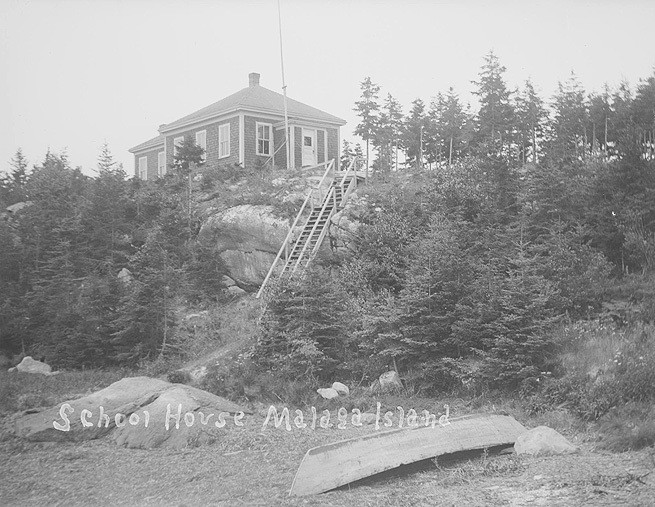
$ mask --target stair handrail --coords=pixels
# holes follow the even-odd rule
[[[315,189],[311,189],[307,195],[301,207],[299,212],[296,217],[287,234],[284,241],[261,286],[256,296],[256,299],[260,297],[278,262],[286,248],[289,241],[292,236],[293,231],[313,193]]]
[[[324,201],[320,211],[310,233],[305,242],[305,244],[301,252],[298,257],[290,276],[294,275],[303,257],[320,221],[320,219],[323,215],[328,204],[333,196],[334,191],[334,187],[331,187],[329,192],[327,196]],[[329,220],[335,208],[333,207],[329,214],[325,225],[327,226]],[[324,227],[323,230],[327,229],[327,227]],[[311,250],[314,252],[314,249]]]
[[[353,169],[355,162],[358,159],[355,157],[353,157],[350,162],[339,184],[339,185],[343,190],[343,186],[346,179],[350,171]]]
[[[315,167],[319,167],[322,165],[327,165],[326,169],[316,189],[310,189],[293,223],[290,228],[288,233],[269,270],[255,298],[260,298],[266,285],[273,273],[277,264],[281,258],[282,254],[286,249],[290,239],[293,235],[293,231],[302,215],[307,204],[318,189],[320,192],[320,187],[328,175],[334,164],[334,159],[316,165]]]
[[[317,167],[321,165],[326,164],[326,169],[316,189],[318,193],[318,203],[315,207],[320,206],[323,202],[324,197],[323,195],[323,191],[322,187],[330,172],[334,167],[334,159],[329,160],[331,161],[324,162],[315,166]]]

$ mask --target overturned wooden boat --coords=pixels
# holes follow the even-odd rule
[[[295,476],[290,492],[291,496],[301,496],[322,493],[364,478],[414,462],[456,452],[514,444],[519,435],[528,430],[513,418],[505,415],[469,415],[448,420],[451,424],[391,430],[373,433],[365,436],[333,443],[313,448],[307,451]]]

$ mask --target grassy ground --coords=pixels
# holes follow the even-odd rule
[[[304,430],[263,427],[265,405],[247,419],[244,427],[226,426],[220,440],[213,445],[180,451],[125,449],[103,440],[83,443],[32,443],[18,440],[5,430],[0,440],[0,505],[78,505],[96,503],[123,505],[406,505],[452,505],[464,503],[475,505],[651,505],[655,497],[655,476],[647,474],[655,467],[653,449],[616,454],[594,450],[595,435],[563,411],[545,413],[536,418],[528,418],[519,405],[509,400],[438,400],[392,397],[380,400],[385,406],[424,409],[434,412],[446,402],[451,404],[451,416],[474,412],[507,411],[528,427],[547,424],[559,430],[582,449],[576,455],[541,458],[471,454],[426,461],[412,467],[368,479],[336,491],[309,498],[289,498],[288,493],[296,470],[308,448],[376,431],[373,426]],[[0,402],[4,425],[10,425],[13,411],[41,404],[49,405],[101,388],[122,376],[126,372],[74,372],[51,377],[0,374]]]

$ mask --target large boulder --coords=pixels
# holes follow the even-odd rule
[[[517,454],[543,455],[562,454],[577,452],[577,447],[571,444],[568,440],[555,430],[546,426],[540,426],[526,432],[518,437],[515,443],[514,448]]]
[[[78,399],[65,402],[57,406],[36,412],[30,410],[15,420],[15,429],[18,436],[34,441],[85,441],[108,435],[120,445],[142,448],[163,447],[181,448],[202,443],[213,437],[218,429],[215,425],[220,413],[229,414],[250,412],[227,400],[195,388],[146,377],[124,378],[97,392]],[[211,419],[208,414],[215,414]]]
[[[35,360],[30,356],[25,356],[22,360],[16,367],[10,369],[10,371],[17,371],[25,373],[31,373],[49,375],[53,374],[51,367],[47,364],[43,362]]]
[[[260,285],[267,273],[289,230],[288,220],[278,218],[273,214],[271,206],[257,205],[239,205],[214,214],[207,219],[202,225],[199,233],[199,240],[211,246],[224,262],[231,276],[239,285],[254,286]]]
[[[106,434],[114,427],[116,414],[120,413],[128,415],[153,401],[158,395],[172,385],[167,382],[161,380],[145,377],[134,377],[120,380],[99,391],[75,400],[69,400],[57,406],[39,411],[29,411],[15,421],[15,429],[18,436],[34,441],[77,441],[94,439]],[[86,418],[96,424],[88,427],[82,426],[81,411],[85,409],[90,410],[93,415]],[[56,429],[54,422],[62,427],[66,426],[66,418],[70,425],[67,429]],[[108,417],[101,417],[101,413]],[[105,426],[107,419],[109,423]],[[102,422],[98,425],[101,418]]]
[[[133,420],[113,430],[111,437],[117,444],[132,448],[141,448],[148,449],[161,447],[179,449],[196,446],[216,440],[220,436],[221,428],[243,423],[242,419],[248,411],[229,401],[202,390],[186,385],[174,385],[162,393],[135,415]],[[145,415],[147,411],[150,423],[145,427]]]

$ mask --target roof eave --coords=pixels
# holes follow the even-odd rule
[[[147,151],[151,151],[154,149],[159,148],[163,148],[164,146],[164,142],[162,141],[163,142],[152,144],[153,145],[141,146],[138,145],[132,148],[128,149],[128,152],[135,154],[140,152]]]
[[[176,124],[168,124],[158,130],[160,134],[164,134],[178,130],[185,127],[190,127],[198,123],[206,122],[212,119],[217,119],[221,117],[241,111],[248,112],[270,114],[279,116],[283,116],[283,113],[275,109],[261,108],[237,107],[220,112],[208,115],[175,125]],[[335,117],[336,121],[329,120],[321,118],[306,116],[298,116],[294,115],[294,118],[305,121],[314,122],[330,125],[341,126],[346,125],[347,122],[341,118]]]

